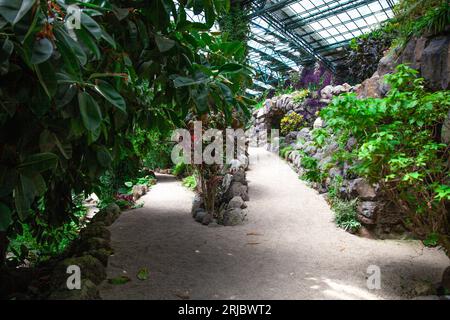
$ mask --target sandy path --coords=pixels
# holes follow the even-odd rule
[[[124,213],[111,228],[113,245],[116,254],[109,259],[108,274],[110,278],[120,275],[125,271],[132,281],[123,285],[111,285],[105,282],[101,288],[101,296],[105,299],[178,299],[182,297],[194,299],[379,299],[402,298],[406,292],[416,285],[412,280],[438,281],[445,267],[450,264],[449,260],[441,251],[425,248],[417,241],[392,241],[370,240],[353,236],[335,227],[332,221],[332,213],[323,198],[299,180],[289,166],[277,157],[260,149],[251,149],[251,170],[247,173],[250,184],[249,221],[245,225],[234,227],[206,227],[195,222],[190,215],[191,202],[193,194],[184,188],[172,177],[160,175],[158,184],[144,197],[145,207]],[[381,290],[368,290],[366,284],[366,273],[368,265],[378,265],[381,269]],[[150,272],[150,279],[143,281],[136,279],[137,271],[146,266]]]

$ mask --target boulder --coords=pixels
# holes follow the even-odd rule
[[[450,36],[439,36],[431,39],[428,45],[424,50],[421,56],[421,75],[425,78],[428,87],[433,90],[445,90],[449,89],[450,75],[450,54],[449,50],[450,42]]]
[[[101,262],[96,258],[90,255],[85,255],[85,256],[70,258],[64,260],[59,263],[58,264],[53,271],[51,278],[51,287],[57,289],[61,288],[61,287],[66,285],[67,279],[70,274],[67,274],[67,268],[72,265],[80,266],[81,276],[81,280],[89,280],[98,285],[106,278],[106,272],[105,268]]]
[[[198,209],[195,214],[194,217],[194,218],[197,222],[202,223],[203,219],[207,214],[207,212],[203,209]]]
[[[334,96],[335,95],[339,95],[344,92],[346,91],[345,87],[341,85],[337,85],[339,86],[334,87],[332,92]]]
[[[264,108],[262,108],[258,110],[256,116],[257,119],[260,119],[264,117],[266,113],[266,109]]]
[[[245,170],[241,169],[240,170],[234,173],[232,177],[232,182],[239,182],[245,185],[247,185]]]
[[[309,155],[311,156],[315,154],[317,151],[317,147],[315,147],[315,146],[311,144],[311,145],[306,146],[303,150]]]
[[[203,218],[201,222],[204,225],[208,225],[213,222],[213,216],[210,214],[206,214]]]
[[[249,157],[246,155],[241,154],[241,155],[238,156],[238,159],[241,163],[242,168],[245,170],[247,170],[249,166]]]
[[[331,85],[329,85],[325,87],[321,90],[321,98],[324,99],[331,99],[333,96],[333,86]]]
[[[239,182],[233,182],[230,187],[225,194],[225,198],[227,202],[228,201],[232,199],[232,198],[236,196],[240,196],[244,201],[248,201],[249,200],[248,193],[248,186],[245,185]]]
[[[97,286],[93,282],[88,279],[83,279],[81,282],[81,290],[71,290],[67,289],[64,285],[56,291],[52,292],[48,298],[50,300],[101,300]]]
[[[80,237],[82,240],[86,240],[89,238],[93,238],[93,237],[97,238],[101,238],[109,241],[111,237],[111,234],[109,230],[105,227],[103,223],[90,223],[85,228],[80,231]]]
[[[198,210],[204,206],[204,202],[203,197],[197,194],[194,198],[193,200],[191,212],[192,216],[194,216],[195,215],[197,210]]]
[[[324,122],[322,118],[318,117],[314,122],[313,127],[315,129],[323,128],[324,126]]]
[[[397,59],[395,55],[391,53],[389,53],[383,57],[379,62],[377,71],[378,75],[383,76],[389,73],[393,73],[397,64]]]
[[[296,142],[298,133],[297,131],[293,131],[293,132],[288,133],[285,138],[285,143],[289,145],[290,144]]]
[[[371,78],[365,80],[361,85],[356,92],[359,99],[360,98],[383,98],[386,92],[386,89],[384,85],[384,81],[382,77],[376,72]]]
[[[358,214],[375,221],[377,217],[377,216],[381,209],[381,205],[380,202],[370,201],[360,201],[357,208]]]
[[[82,253],[81,256],[89,255],[92,256],[97,259],[102,263],[105,268],[107,267],[109,257],[114,253],[112,249],[110,250],[103,248],[99,248],[101,249],[87,251]]]
[[[350,189],[350,193],[358,197],[362,200],[368,201],[372,201],[376,200],[377,196],[377,192],[376,187],[373,186],[368,183],[365,179],[361,178],[357,178],[357,179],[352,180],[349,185]]]
[[[310,129],[308,128],[303,128],[298,132],[297,137],[297,139],[303,139],[301,140],[307,141],[311,140],[311,136]]]
[[[132,187],[133,200],[135,201],[137,200],[147,193],[148,189],[148,185],[138,184]]]
[[[91,222],[94,223],[100,222],[104,223],[105,226],[109,226],[113,224],[118,217],[119,217],[121,212],[120,207],[116,204],[114,203],[109,205],[105,208],[101,210],[92,218]]]
[[[443,288],[450,292],[450,266],[446,268],[443,274],[441,284]]]
[[[363,224],[366,225],[374,225],[376,224],[375,220],[368,218],[363,215],[359,214],[357,214],[357,220]]]
[[[228,226],[235,226],[241,224],[245,221],[247,214],[246,210],[244,210],[236,208],[234,209],[230,209],[226,210],[223,216],[223,225]]]
[[[244,200],[239,196],[234,196],[230,201],[227,206],[227,209],[237,209],[235,208],[241,209],[246,207]]]

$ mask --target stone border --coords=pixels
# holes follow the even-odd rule
[[[198,222],[204,225],[215,226],[221,225],[226,226],[235,226],[244,223],[247,218],[247,206],[245,202],[249,201],[248,188],[248,182],[246,178],[246,172],[249,166],[249,160],[248,156],[243,156],[238,160],[233,160],[228,166],[224,167],[225,173],[216,198],[216,203],[219,210],[218,217],[214,218],[211,214],[206,212],[204,205],[204,201],[200,193],[196,195],[193,201],[191,213],[194,219]]]
[[[106,270],[108,262],[109,256],[113,254],[113,249],[111,245],[111,232],[106,228],[110,226],[120,217],[121,209],[114,203],[101,210],[92,218],[90,222],[85,228],[81,230],[79,238],[72,243],[68,249],[66,254],[66,258],[57,263],[50,276],[50,286],[48,300],[92,300],[101,299],[97,286],[101,284],[107,277]],[[81,290],[69,290],[65,284],[69,275],[66,272],[69,265],[76,265],[80,267],[81,273]]]

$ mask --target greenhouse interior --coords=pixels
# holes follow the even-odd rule
[[[277,315],[276,300],[450,300],[450,1],[444,0],[0,0],[0,298],[6,300],[172,300],[165,306],[178,316],[213,316]],[[197,305],[192,300],[249,301],[242,309],[223,301],[221,310]]]

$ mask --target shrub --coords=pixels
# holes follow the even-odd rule
[[[176,164],[172,170],[172,174],[177,177],[180,177],[184,175],[187,169],[187,167],[185,163],[181,162],[177,164]]]
[[[295,149],[291,146],[285,146],[287,147],[283,147],[280,152],[280,156],[285,159],[286,159],[289,153],[290,152],[294,150]]]
[[[302,102],[309,96],[310,92],[308,89],[302,89],[304,90],[296,91],[294,92],[292,98],[292,99],[295,104],[299,104]]]
[[[326,173],[321,171],[318,165],[318,160],[315,158],[305,155],[303,155],[301,159],[301,165],[304,169],[304,173],[302,174],[301,179],[305,180],[305,181],[317,183],[322,183],[326,178]]]
[[[304,123],[304,121],[303,116],[298,114],[294,112],[291,113],[282,118],[280,125],[281,133],[282,135],[286,135],[291,132],[295,131],[301,128]]]
[[[399,65],[395,74],[385,76],[391,89],[384,99],[359,99],[353,94],[336,97],[329,106],[321,111],[321,115],[342,144],[352,135],[358,142],[358,146],[351,152],[342,151],[340,155],[351,164],[354,172],[372,182],[380,183],[387,196],[405,216],[405,224],[421,238],[433,233],[439,234],[439,240],[449,251],[450,247],[449,233],[448,204],[450,199],[449,184],[450,174],[448,163],[450,146],[440,143],[440,128],[450,109],[450,91],[430,93],[424,90],[423,79],[417,77],[417,71],[404,65]]]
[[[182,185],[191,190],[196,190],[197,186],[197,180],[194,174],[183,179],[182,184]]]
[[[332,203],[332,208],[335,214],[334,220],[337,226],[347,231],[356,232],[361,226],[360,222],[357,219],[357,212],[356,208],[358,199],[354,199],[349,201],[337,198],[335,198]]]
[[[371,77],[377,69],[379,61],[384,55],[385,51],[389,49],[394,39],[399,32],[395,29],[392,26],[389,22],[380,28],[368,34],[365,34],[357,38],[352,39],[346,51],[345,60],[342,66],[339,70],[343,82],[347,82],[353,85],[363,82],[366,79]]]

